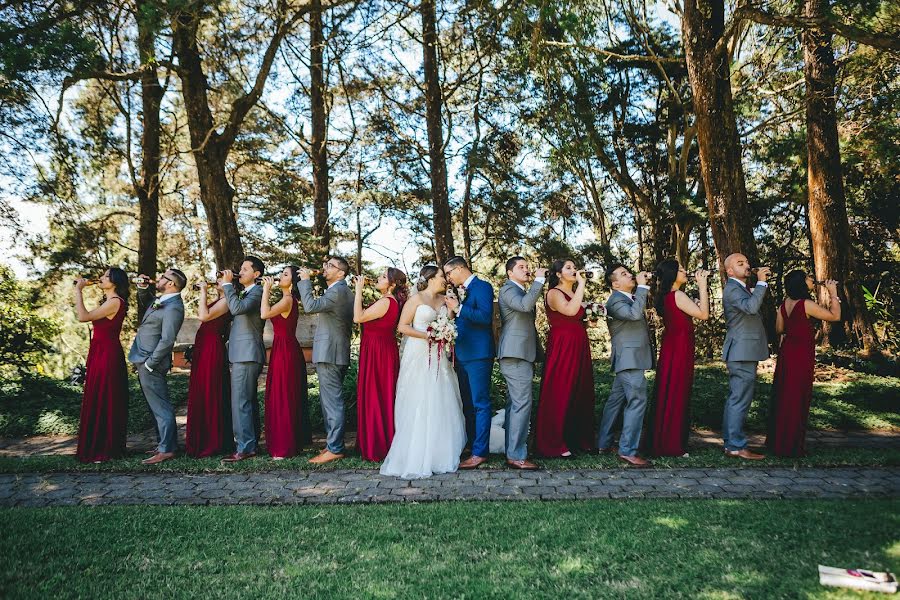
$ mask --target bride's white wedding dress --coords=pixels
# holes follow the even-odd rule
[[[460,455],[466,443],[465,425],[458,382],[455,372],[445,353],[438,358],[438,349],[436,345],[431,348],[430,364],[428,342],[424,339],[407,337],[401,358],[395,405],[395,432],[389,452],[380,469],[381,474],[397,476],[409,479],[427,477],[437,473],[453,472],[458,469]],[[423,333],[438,314],[432,307],[423,304],[416,308],[412,326]],[[442,306],[440,310],[448,310]]]

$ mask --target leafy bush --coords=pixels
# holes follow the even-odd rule
[[[35,373],[37,364],[46,353],[52,350],[51,341],[59,329],[53,320],[37,315],[27,292],[16,279],[12,271],[4,265],[0,265],[0,378],[15,378]]]

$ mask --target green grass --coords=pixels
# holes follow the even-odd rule
[[[840,378],[815,385],[810,420],[810,428],[848,430],[870,429],[900,431],[900,378],[862,374],[845,370]],[[35,378],[21,384],[14,382],[0,382],[0,437],[23,437],[35,435],[77,435],[81,398],[81,389],[50,378]],[[723,363],[698,365],[691,405],[693,427],[717,430],[721,427],[722,408],[727,394],[727,377]],[[761,374],[754,401],[748,414],[747,427],[749,431],[764,431],[771,392],[771,374]],[[129,433],[136,433],[152,428],[152,421],[136,380],[130,380],[129,419]],[[598,420],[614,379],[607,361],[599,360],[595,362],[596,415]],[[349,431],[355,427],[356,408],[355,395],[355,365],[352,365],[345,382],[346,412]],[[309,396],[311,419],[314,427],[322,428],[317,378],[312,374],[309,379]],[[184,375],[173,375],[169,377],[173,403],[177,406],[185,406],[188,378]],[[491,383],[495,408],[502,408],[505,396],[505,385],[496,365]],[[540,379],[535,379],[535,398],[538,398]],[[259,395],[261,406],[264,394],[261,389]],[[649,374],[651,391],[653,373]]]
[[[351,469],[378,469],[380,464],[363,460],[358,455],[350,454],[343,460],[320,466],[310,465],[308,461],[316,452],[308,452],[302,455],[277,462],[263,455],[237,463],[222,463],[219,458],[194,459],[182,455],[159,465],[147,466],[140,463],[147,455],[139,454],[97,465],[79,463],[71,456],[40,455],[21,458],[0,455],[0,473],[59,472],[166,472],[178,473],[292,471]],[[738,461],[725,457],[718,448],[692,449],[690,458],[669,458],[653,459],[656,468],[750,468],[777,467],[896,466],[900,465],[900,449],[869,449],[825,448],[814,450],[807,458],[795,459],[768,457],[762,461]],[[623,464],[613,456],[582,455],[571,459],[534,459],[542,467],[549,470],[595,469],[623,469]],[[482,468],[506,469],[503,457],[492,455],[488,464]]]
[[[900,501],[859,501],[681,501],[517,503],[459,503],[341,507],[153,507],[0,509],[5,558],[0,567],[0,595],[6,598],[437,598],[881,598],[885,596],[819,587],[816,564],[900,570]]]

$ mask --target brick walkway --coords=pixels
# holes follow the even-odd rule
[[[706,498],[743,499],[887,497],[900,497],[900,468],[791,468],[631,470],[587,470],[522,472],[506,470],[483,470],[441,475],[428,479],[411,481],[381,476],[370,470],[307,472],[203,474],[196,475],[71,473],[0,475],[0,506],[147,505],[324,504],[484,500],[560,500],[638,498]]]

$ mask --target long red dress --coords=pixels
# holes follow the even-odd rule
[[[289,457],[297,454],[311,434],[309,427],[304,418],[305,408],[308,403],[306,364],[296,333],[299,311],[297,302],[293,297],[289,316],[284,317],[280,314],[272,317],[274,335],[267,374],[265,397],[265,435],[267,450],[272,457]]]
[[[538,454],[549,457],[559,456],[570,450],[592,451],[595,447],[594,424],[594,410],[595,404],[593,371],[588,337],[584,320],[585,311],[582,307],[575,316],[566,316],[550,308],[545,299],[545,308],[550,326],[536,422],[536,449]],[[554,291],[562,293],[568,301],[571,297],[559,290]]]
[[[665,296],[663,318],[665,328],[662,338],[655,382],[655,401],[651,423],[649,450],[654,456],[682,456],[686,451],[690,426],[689,411],[689,402],[694,376],[694,358],[695,344],[693,319],[677,307],[674,290]]]
[[[394,404],[400,360],[396,336],[396,329],[400,312],[399,304],[395,298],[388,296],[390,303],[388,310],[382,317],[362,324],[362,330],[357,387],[357,446],[364,460],[381,461],[386,457],[394,435]]]
[[[776,456],[792,457],[805,455],[805,438],[813,387],[815,363],[815,331],[805,311],[805,301],[797,301],[789,316],[784,302],[780,308],[785,328],[774,375],[774,400],[767,445]]]
[[[196,458],[212,456],[230,451],[233,444],[227,365],[227,354],[225,342],[231,314],[227,313],[201,324],[195,336],[187,403],[186,454]]]
[[[128,383],[124,351],[119,338],[126,311],[126,303],[116,296],[120,305],[113,319],[103,318],[93,322],[93,331],[86,363],[86,371],[76,456],[77,460],[85,463],[103,461],[122,457],[125,452],[129,402]]]

